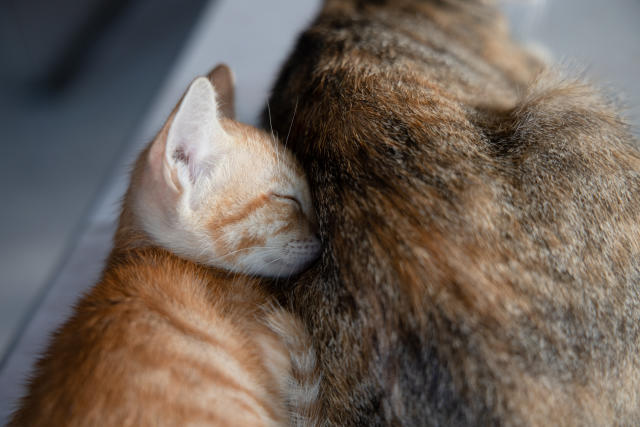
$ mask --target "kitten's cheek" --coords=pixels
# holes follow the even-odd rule
[[[268,255],[263,258],[263,262],[267,265],[272,265],[277,263],[281,260],[280,257],[276,257],[271,255]]]
[[[291,266],[284,262],[281,257],[265,256],[263,259],[263,265],[259,269],[259,274],[271,277],[281,277],[288,276],[293,274]]]

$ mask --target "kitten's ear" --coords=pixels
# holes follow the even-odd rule
[[[225,148],[226,134],[221,126],[215,91],[208,78],[199,77],[190,86],[182,100],[175,114],[168,130],[164,152],[163,166],[165,178],[170,178],[169,182],[173,185],[184,188],[193,187],[200,177],[209,173],[215,166]]]
[[[225,64],[219,64],[207,76],[211,83],[213,84],[218,95],[218,103],[221,115],[226,118],[235,119],[234,95],[235,83],[235,78],[230,68]]]

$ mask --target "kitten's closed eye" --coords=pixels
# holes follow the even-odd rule
[[[271,193],[270,196],[274,198],[283,200],[287,200],[296,204],[300,211],[303,211],[301,202],[294,196],[276,193]]]
[[[150,171],[155,177],[146,181],[153,187],[141,193],[146,199],[139,202],[140,216],[147,231],[159,244],[188,259],[212,266],[239,272],[271,276],[287,276],[300,272],[316,259],[320,251],[315,215],[305,178],[292,154],[276,143],[268,133],[224,117],[218,109],[215,90],[207,79],[199,78],[191,85],[173,118],[165,138],[158,139],[150,151]]]

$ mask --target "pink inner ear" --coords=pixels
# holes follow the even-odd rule
[[[195,80],[188,89],[169,126],[165,142],[164,153],[163,152],[165,166],[171,169],[170,176],[179,181],[182,187],[188,187],[194,185],[213,165],[214,154],[222,148],[217,145],[224,143],[224,132],[219,121],[216,100],[216,92],[208,79],[202,77]]]
[[[204,175],[211,173],[215,167],[216,162],[222,155],[222,153],[215,154],[211,149],[205,150],[204,147],[194,144],[190,144],[184,140],[180,140],[171,157],[172,162],[170,162],[172,166],[166,166],[176,168],[176,174],[180,173],[177,169],[182,167],[188,169],[189,180],[192,185],[197,184],[198,180],[202,179]]]
[[[172,157],[176,164],[183,164],[188,168],[190,181],[194,185],[198,179],[200,174],[205,170],[204,159],[198,159],[197,156],[196,148],[186,143],[186,141],[180,141],[173,153]]]
[[[184,163],[185,164],[189,164],[189,157],[188,153],[186,153],[184,149],[184,145],[179,145],[174,151],[172,157],[175,161]]]

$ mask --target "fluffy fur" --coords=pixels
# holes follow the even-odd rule
[[[285,136],[295,112],[289,143],[308,175],[324,248],[320,263],[300,278],[285,296],[312,331],[324,377],[321,387],[323,410],[332,425],[638,425],[640,419],[640,157],[633,138],[617,113],[590,85],[559,77],[510,40],[503,20],[490,0],[328,0],[319,16],[299,40],[276,84],[270,100],[274,130]]]
[[[314,234],[315,220],[304,176],[293,159],[270,135],[221,116],[232,111],[231,71],[222,65],[209,76],[220,88],[221,100],[207,78],[196,79],[160,133],[138,159],[124,203],[113,249],[100,282],[77,304],[73,317],[57,332],[45,355],[39,362],[27,393],[9,425],[108,425],[113,426],[174,425],[245,425],[250,426],[309,425],[317,415],[316,399],[318,388],[315,354],[303,325],[279,306],[268,291],[268,281],[239,273],[248,271],[272,276],[296,274],[316,257],[320,246]]]

